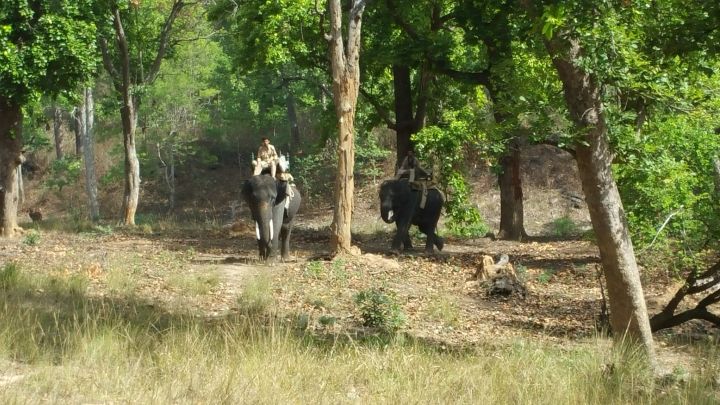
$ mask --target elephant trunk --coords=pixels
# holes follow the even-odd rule
[[[269,203],[262,203],[259,209],[256,221],[256,236],[259,242],[260,242],[269,249],[272,245],[273,233],[275,231],[272,216],[272,211]]]
[[[391,223],[395,221],[395,213],[393,210],[392,203],[384,201],[383,201],[381,205],[381,217],[385,223]]]

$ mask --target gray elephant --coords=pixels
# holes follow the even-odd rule
[[[382,183],[380,189],[381,217],[387,223],[396,222],[396,233],[393,239],[392,248],[399,251],[403,246],[405,250],[412,249],[412,245],[409,234],[410,225],[417,225],[421,232],[427,236],[425,250],[429,255],[434,252],[433,245],[442,251],[444,244],[443,239],[436,234],[436,229],[444,201],[444,197],[441,191],[431,186],[423,190],[421,186],[411,183],[407,179],[389,180]],[[423,201],[423,193],[425,193],[425,201]]]
[[[296,214],[299,209],[302,198],[298,190],[287,182],[277,180],[270,175],[260,174],[252,177],[245,182],[241,190],[242,197],[249,207],[256,226],[256,234],[260,259],[266,260],[276,258],[279,245],[283,243],[281,252],[283,261],[289,260],[289,248],[290,236]],[[289,202],[285,202],[291,186],[293,195]]]

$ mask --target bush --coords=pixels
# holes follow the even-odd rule
[[[562,238],[564,238],[580,234],[580,229],[576,223],[570,218],[566,216],[553,220],[550,224],[550,228],[553,235]]]
[[[35,230],[32,230],[27,233],[23,239],[23,242],[25,245],[32,246],[39,244],[41,238],[39,232]]]
[[[406,317],[400,306],[396,301],[394,295],[388,294],[377,288],[373,288],[359,292],[355,295],[354,300],[359,309],[364,326],[381,328],[387,331],[394,331],[402,327],[405,323]]]

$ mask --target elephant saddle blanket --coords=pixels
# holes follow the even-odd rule
[[[429,190],[437,190],[440,195],[442,201],[445,202],[445,196],[436,183],[430,180],[418,180],[410,182],[410,186],[412,190],[421,191],[420,209],[424,209],[427,201],[427,195]]]

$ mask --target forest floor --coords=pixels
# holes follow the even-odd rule
[[[88,295],[106,298],[130,294],[134,300],[165,309],[170,313],[191,313],[201,317],[218,318],[238,313],[245,289],[257,289],[257,282],[266,282],[271,290],[269,310],[291,323],[303,318],[304,327],[319,334],[348,335],[366,333],[353,298],[358,292],[378,288],[394,297],[407,317],[403,331],[416,338],[444,347],[456,347],[517,339],[542,340],[562,346],[593,343],[599,334],[596,324],[602,305],[598,250],[592,242],[578,238],[538,237],[521,242],[498,241],[487,238],[466,240],[448,237],[443,251],[430,256],[423,253],[424,235],[413,234],[416,249],[397,255],[389,251],[392,227],[381,222],[369,190],[365,199],[361,191],[356,210],[353,241],[363,254],[359,256],[330,257],[328,224],[332,221],[332,212],[329,208],[303,209],[293,234],[291,247],[293,260],[288,263],[265,264],[258,260],[253,226],[246,211],[240,210],[234,223],[225,226],[195,227],[168,227],[160,225],[129,230],[117,229],[111,232],[71,233],[43,229],[43,224],[24,224],[41,229],[38,241],[29,245],[26,239],[0,241],[0,263],[17,262],[27,271],[48,274],[67,279],[80,275],[88,280]],[[507,253],[527,290],[525,295],[490,296],[483,285],[472,280],[485,254],[495,258]],[[671,369],[694,342],[718,338],[701,323],[688,323],[684,327],[656,335],[661,356]],[[644,285],[651,313],[657,312],[678,287],[668,279],[644,272]]]
[[[563,179],[550,165],[547,173],[537,173],[546,183],[526,188],[526,230],[533,236],[521,242],[499,241],[490,238],[460,239],[447,236],[444,251],[429,256],[422,253],[424,235],[413,233],[415,250],[396,255],[389,248],[393,227],[380,221],[375,183],[357,190],[353,224],[353,243],[363,254],[332,258],[329,249],[329,226],[332,221],[332,207],[325,201],[307,200],[300,212],[291,242],[292,262],[267,264],[258,261],[254,231],[247,209],[228,199],[221,203],[223,213],[209,225],[186,225],[147,221],[145,225],[130,229],[105,227],[101,231],[73,233],[57,229],[51,217],[37,223],[22,224],[28,231],[25,237],[0,241],[0,265],[17,261],[25,271],[69,279],[77,275],[88,279],[87,294],[104,298],[125,296],[172,313],[189,313],[208,318],[220,318],[239,312],[243,295],[265,281],[272,299],[267,308],[290,323],[302,318],[305,329],[321,334],[354,335],[365,333],[354,298],[357,293],[376,287],[394,297],[407,317],[403,332],[445,348],[519,339],[543,340],[560,347],[595,342],[600,334],[596,324],[603,303],[598,248],[580,235],[589,228],[588,212],[566,196],[580,193],[577,181]],[[506,253],[526,288],[526,294],[504,297],[490,296],[483,285],[472,280],[485,254],[496,258]],[[660,355],[671,368],[694,343],[717,340],[717,331],[692,321],[677,329],[656,334]],[[650,314],[659,311],[678,287],[677,283],[656,269],[641,269]],[[476,204],[492,229],[497,229],[499,193],[487,179],[475,183]],[[32,229],[40,230],[36,241],[27,243]],[[571,224],[571,232],[560,234],[558,226]]]

